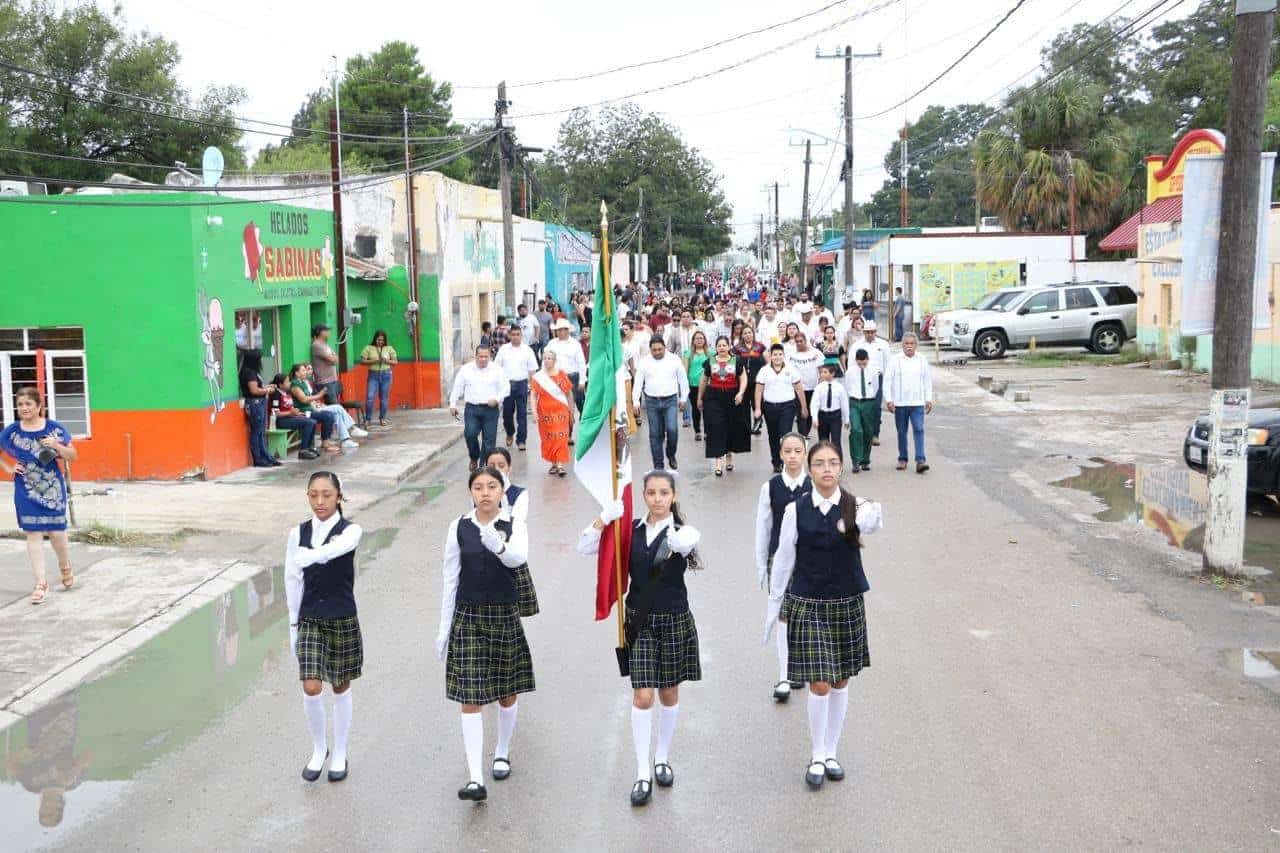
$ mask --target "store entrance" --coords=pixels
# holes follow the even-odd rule
[[[244,351],[248,349],[259,349],[262,353],[263,368],[261,374],[268,383],[275,374],[285,369],[280,366],[281,359],[278,308],[250,308],[235,311],[235,336],[237,352],[237,368],[241,364]]]

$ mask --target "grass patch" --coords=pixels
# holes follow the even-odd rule
[[[69,528],[69,537],[71,541],[94,545],[117,547],[154,547],[171,545],[186,537],[202,531],[191,528],[182,528],[167,534],[159,534],[125,530],[96,522],[85,527]]]
[[[1123,365],[1149,362],[1150,357],[1135,346],[1123,348],[1117,355],[1098,355],[1082,350],[1078,352],[1027,352],[1019,355],[1016,359],[1016,366],[1037,368],[1085,365]]]

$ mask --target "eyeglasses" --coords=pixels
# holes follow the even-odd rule
[[[839,469],[843,463],[838,459],[834,460],[815,460],[809,463],[811,468],[822,469]]]

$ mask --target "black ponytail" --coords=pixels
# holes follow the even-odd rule
[[[839,506],[841,518],[845,529],[843,534],[847,542],[855,548],[861,547],[860,532],[857,523],[857,498],[841,486],[840,491]]]

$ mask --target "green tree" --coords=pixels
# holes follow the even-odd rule
[[[912,225],[935,227],[972,224],[973,219],[974,180],[973,169],[973,142],[979,131],[991,121],[995,111],[983,104],[962,104],[954,107],[932,105],[914,122],[908,125],[908,165],[909,221]],[[890,176],[868,203],[868,215],[880,226],[897,226],[900,221],[900,161],[902,140],[893,143],[884,159],[884,167]]]
[[[977,137],[975,157],[978,170],[978,191],[984,208],[998,214],[1006,227],[1014,230],[1059,231],[1066,229],[1070,218],[1068,178],[1074,174],[1076,192],[1076,223],[1080,231],[1101,231],[1114,220],[1114,207],[1131,179],[1129,130],[1116,117],[1102,114],[1102,94],[1099,88],[1069,74],[1042,88],[1014,93],[1007,111]]]
[[[601,199],[609,204],[612,240],[630,228],[638,209],[640,190],[644,191],[644,244],[651,255],[662,255],[666,246],[666,222],[671,217],[674,253],[689,261],[721,253],[731,246],[731,210],[720,187],[720,178],[709,161],[697,149],[685,144],[676,129],[655,114],[645,113],[637,106],[631,103],[603,108],[595,117],[585,110],[574,111],[561,126],[555,148],[548,153],[537,175],[544,192],[563,210],[567,223],[591,233],[598,233]],[[650,265],[655,271],[663,265]]]
[[[349,57],[339,87],[344,159],[371,169],[390,169],[404,162],[403,111],[406,107],[410,114],[410,137],[442,137],[466,132],[452,119],[452,85],[436,81],[422,65],[417,47],[402,41],[388,41],[371,54]],[[292,125],[297,130],[279,144],[264,148],[253,167],[258,172],[286,171],[289,164],[320,162],[327,169],[328,159],[329,110],[333,105],[331,89],[323,86],[308,94],[293,118]],[[411,157],[417,162],[433,160],[455,152],[466,143],[453,140],[411,143]],[[469,179],[473,160],[465,155],[437,169],[447,175],[462,180]]]
[[[205,146],[220,146],[231,169],[243,166],[244,156],[238,145],[241,134],[232,111],[246,96],[236,87],[212,87],[194,97],[176,80],[180,55],[174,42],[146,33],[127,33],[118,8],[106,12],[89,1],[66,7],[44,0],[23,7],[13,0],[0,0],[0,57],[33,73],[0,69],[0,135],[9,147],[27,149],[31,154],[0,153],[0,170],[79,180],[101,180],[114,171],[153,181],[164,175],[156,169],[39,157],[44,155],[170,166],[177,160],[197,163]]]

